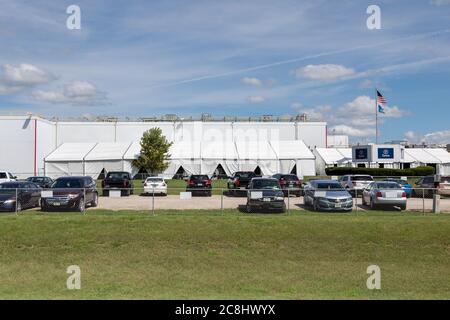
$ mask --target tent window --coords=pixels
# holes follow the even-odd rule
[[[106,175],[106,173],[107,173],[105,168],[104,167],[97,178],[97,180],[104,180]]]
[[[294,174],[297,175],[297,165],[295,164],[290,173],[290,174]]]
[[[436,169],[436,164],[426,164],[426,166],[428,166],[432,167]]]
[[[366,168],[366,164],[362,163],[361,163],[357,165],[357,167],[362,168]]]
[[[410,163],[404,163],[403,165],[403,169],[410,169],[411,165]]]
[[[384,168],[385,167],[383,163],[380,163],[379,166],[379,168]]]
[[[228,177],[228,176],[225,171],[221,164],[219,164],[216,168],[213,174],[213,177],[219,179],[227,179]]]
[[[188,175],[184,168],[181,165],[176,172],[172,179],[175,179],[182,180],[188,177]]]
[[[138,172],[133,178],[133,179],[138,180],[142,180],[146,179],[150,175],[146,169],[144,168],[140,168]]]

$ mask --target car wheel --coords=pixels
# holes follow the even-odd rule
[[[319,211],[319,208],[318,208],[316,200],[313,200],[313,202],[312,206],[314,211]]]
[[[248,213],[252,213],[252,211],[253,211],[251,206],[250,205],[246,205],[246,212]]]
[[[92,206],[90,207],[97,207],[98,205],[98,196],[95,192],[94,197],[94,198],[90,205]]]
[[[407,205],[405,204],[400,206],[400,210],[402,210],[402,211],[406,210]]]
[[[284,204],[281,210],[281,213],[286,213],[286,205]]]
[[[85,210],[85,203],[84,198],[81,198],[78,203],[77,207],[77,211],[80,212],[84,212]]]

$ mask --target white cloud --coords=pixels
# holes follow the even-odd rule
[[[265,102],[266,99],[264,97],[260,96],[249,96],[247,100],[249,100],[247,101],[253,104],[256,104]]]
[[[299,113],[306,113],[309,119],[319,121],[326,121],[330,126],[330,131],[339,134],[343,134],[355,137],[366,137],[375,135],[375,100],[367,96],[357,96],[354,100],[343,105],[335,109],[330,106],[319,106],[311,108],[305,107],[301,102],[295,102],[290,105]],[[396,106],[392,107],[385,106],[385,115],[379,114],[379,123],[383,123],[386,118],[399,118],[409,114]]]
[[[46,102],[56,104],[85,105],[89,105],[106,104],[106,95],[98,90],[95,85],[89,82],[85,81],[75,81],[66,85],[65,85],[62,91],[45,91],[39,90],[32,93],[32,98],[38,101]]]
[[[330,128],[330,131],[336,134],[346,135],[354,137],[363,137],[374,136],[375,134],[375,129],[373,128],[356,128],[351,126],[345,125],[337,125]]]
[[[17,66],[15,66],[8,64],[1,66],[0,79],[0,94],[9,94],[17,92],[22,90],[28,88],[41,84],[47,83],[56,79],[56,77],[50,73],[43,70],[33,65],[24,63]]]
[[[307,65],[306,67],[295,70],[294,72],[297,78],[306,78],[314,80],[327,81],[334,80],[348,76],[354,75],[355,71],[342,65],[328,64],[323,64],[321,65]]]
[[[423,135],[413,131],[407,131],[404,135],[407,140],[412,143],[416,143],[439,144],[450,144],[450,130],[441,130],[443,131],[439,131],[428,133]]]
[[[257,78],[253,77],[246,77],[241,80],[244,84],[246,84],[247,85],[260,87],[263,84],[261,80]]]

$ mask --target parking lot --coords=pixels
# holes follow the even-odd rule
[[[180,199],[180,195],[156,196],[155,197],[149,196],[134,195],[127,197],[116,198],[104,197],[100,197],[98,208],[116,211],[125,210],[148,210],[181,209],[196,209],[200,210],[223,209],[238,209],[243,210],[246,203],[246,197],[234,197],[215,195],[208,197],[193,197],[190,199]],[[411,211],[428,212],[432,210],[433,200],[428,198],[408,198],[407,210]],[[290,210],[307,210],[310,208],[305,208],[303,201],[303,197],[290,197],[285,199],[286,206]],[[445,198],[440,200],[440,204],[441,212],[450,212],[450,198]],[[358,198],[355,202],[354,210],[370,210],[361,204],[361,198]]]

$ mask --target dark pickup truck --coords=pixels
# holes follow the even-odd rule
[[[128,172],[118,171],[114,171],[116,172],[110,171],[102,182],[102,192],[103,196],[108,196],[110,190],[121,190],[121,196],[127,196],[133,194],[133,182],[131,178],[131,174]]]

